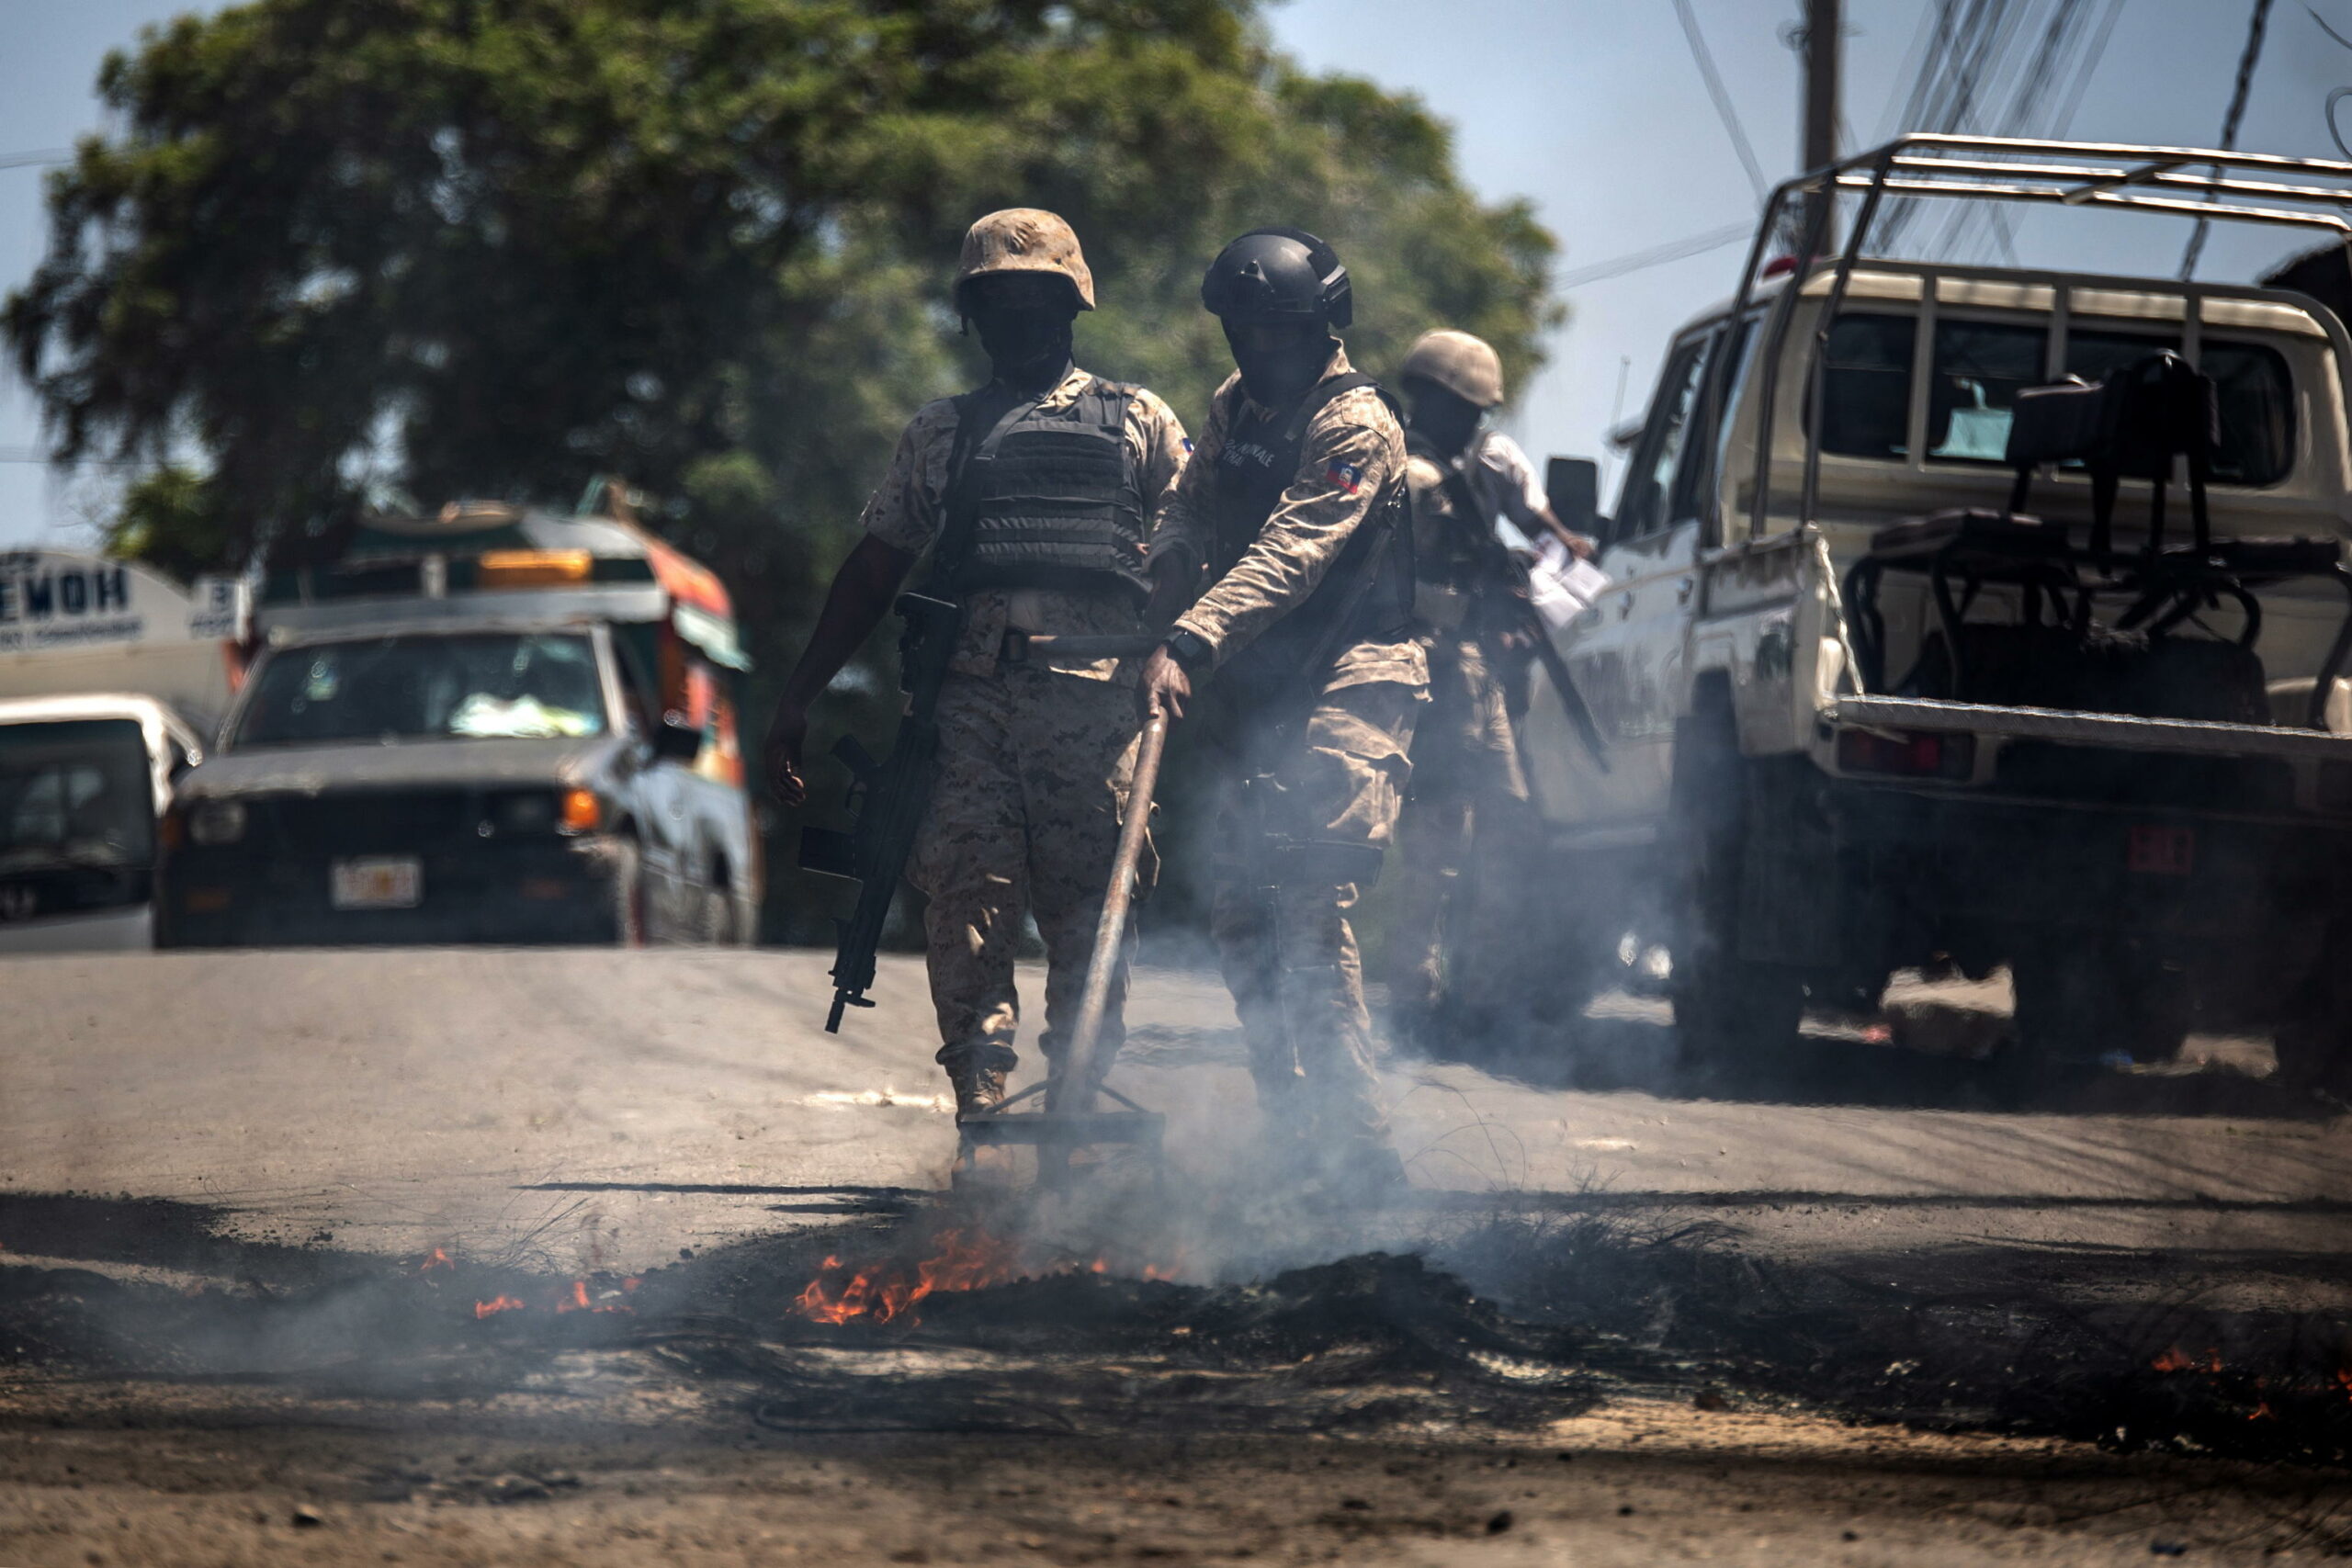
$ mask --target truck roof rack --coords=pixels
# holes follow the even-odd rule
[[[1890,195],[2126,209],[2174,216],[2315,227],[2352,235],[2352,163],[2231,151],[1920,133],[1785,182],[1781,191],[1809,197],[1832,184],[1840,191]]]

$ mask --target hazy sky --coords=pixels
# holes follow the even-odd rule
[[[1487,197],[1528,196],[1564,244],[1563,273],[1739,221],[1755,212],[1754,194],[1707,96],[1669,0],[1293,0],[1272,12],[1279,40],[1311,68],[1352,73],[1417,93],[1457,129],[1457,164]],[[1625,412],[1638,410],[1667,333],[1734,287],[1736,246],[1568,291],[1572,319],[1552,344],[1551,363],[1532,386],[1515,389],[1510,425],[1533,452],[1598,455],[1626,371]],[[2081,139],[2208,145],[2217,139],[2252,0],[2127,0],[2072,130]],[[11,0],[9,49],[0,52],[0,155],[64,146],[98,121],[90,86],[104,51],[187,6],[169,0]],[[1768,178],[1783,177],[1796,162],[1797,71],[1779,31],[1798,14],[1800,0],[1690,0]],[[2299,0],[2279,0],[2239,144],[2249,149],[2335,156],[2323,113],[2329,90],[2352,84],[2352,53],[2329,40]],[[29,394],[0,376],[0,542],[78,541],[87,496],[32,461],[40,434]],[[2177,269],[2187,225],[2035,212],[2021,225],[2017,246],[2027,263],[2124,272]],[[1849,0],[1847,122],[1864,143],[1894,130],[1887,113],[1928,0]],[[0,167],[0,288],[29,273],[44,248],[39,170]],[[2281,231],[2216,230],[2199,276],[2245,279],[2303,242]],[[2317,13],[2352,37],[2352,0],[2311,0]]]

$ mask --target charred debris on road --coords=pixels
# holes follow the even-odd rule
[[[552,1277],[436,1251],[396,1263],[311,1245],[249,1243],[228,1236],[220,1212],[153,1200],[12,1196],[0,1200],[0,1244],[17,1258],[0,1277],[0,1419],[54,1422],[61,1384],[118,1391],[90,1408],[130,1411],[164,1386],[257,1400],[254,1417],[297,1425],[322,1400],[482,1400],[604,1379],[687,1389],[706,1414],[749,1431],[1087,1434],[1531,1432],[1621,1394],[1663,1395],[1710,1409],[1807,1410],[1924,1429],[2056,1436],[2106,1446],[2342,1468],[2352,1457],[2352,1312],[2232,1311],[2199,1276],[2143,1255],[2052,1258],[1992,1247],[1790,1265],[1740,1253],[1711,1224],[1649,1227],[1568,1198],[1544,1213],[1505,1202],[1414,1213],[1419,1249],[1374,1251],[1216,1277],[1075,1250],[1020,1231],[1020,1217],[915,1201],[905,1213],[735,1243],[638,1276]]]

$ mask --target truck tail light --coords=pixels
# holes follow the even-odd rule
[[[1975,739],[1967,735],[1885,733],[1849,728],[1838,733],[1836,757],[1841,772],[1962,781],[1973,775]]]

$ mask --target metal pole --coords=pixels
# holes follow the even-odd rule
[[[1120,837],[1110,875],[1070,1047],[1061,1073],[1047,1086],[1046,1111],[1085,1113],[1092,1111],[1095,1090],[1093,1064],[1113,977],[1120,959],[1141,854],[1147,840],[1149,816],[1168,731],[1168,718],[1160,714],[1152,717],[1142,732]]]
[[[1802,169],[1808,173],[1828,167],[1839,158],[1838,131],[1842,49],[1842,0],[1806,0],[1804,28],[1804,91],[1802,122]],[[1819,244],[1825,249],[1835,243],[1832,214],[1819,217],[1808,209],[1804,231],[1813,232],[1818,220]],[[1812,197],[1811,202],[1826,208],[1834,203],[1835,189],[1826,187]],[[1810,254],[1800,257],[1800,269],[1813,259]]]

